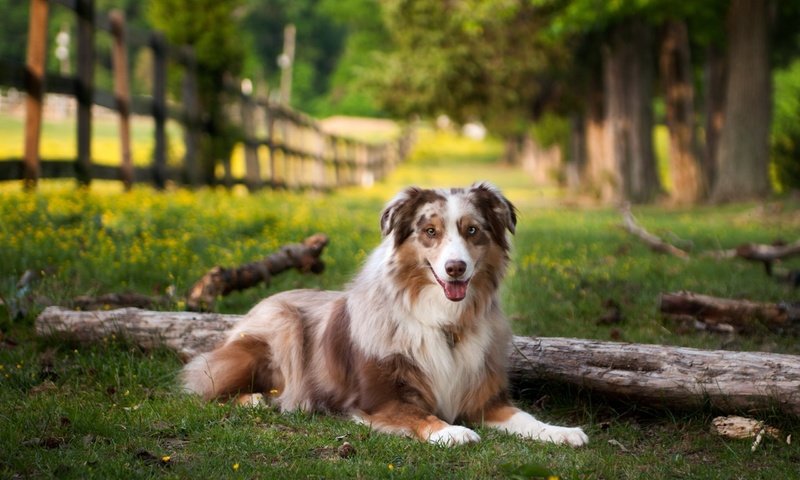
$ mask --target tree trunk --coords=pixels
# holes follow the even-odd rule
[[[725,96],[725,88],[727,76],[727,66],[725,56],[720,47],[712,45],[706,49],[706,56],[704,76],[705,94],[704,92],[705,125],[704,129],[705,143],[702,161],[703,177],[706,183],[704,187],[708,193],[716,182],[717,172],[717,155],[719,140],[724,120]]]
[[[614,165],[622,182],[616,200],[625,199],[635,202],[647,202],[653,200],[662,191],[656,168],[652,142],[653,118],[651,103],[652,94],[653,61],[651,52],[652,30],[639,19],[616,26],[611,35],[610,44],[604,51],[603,62],[604,66],[606,111],[610,125],[610,142]]]
[[[585,127],[584,117],[578,114],[573,114],[570,119],[570,132],[568,157],[565,163],[565,179],[567,188],[574,192],[578,192],[585,180],[583,176],[586,167],[587,159],[587,151]]]
[[[617,199],[621,183],[620,174],[613,162],[613,155],[611,151],[610,124],[606,114],[602,73],[598,71],[591,80],[590,90],[587,96],[587,105],[584,117],[585,152],[586,158],[580,175],[582,179],[582,189],[594,195],[602,202],[611,202]]]
[[[670,194],[674,202],[681,204],[691,204],[697,202],[703,194],[702,188],[704,183],[701,177],[702,172],[698,161],[696,139],[694,125],[694,95],[688,31],[685,21],[671,20],[666,23],[663,34],[659,62],[664,89],[666,112],[666,121],[669,132],[669,156],[673,190]]]
[[[520,385],[546,380],[568,383],[613,396],[667,406],[694,407],[710,404],[718,409],[732,411],[776,408],[786,413],[800,415],[800,356],[765,353],[714,351],[655,345],[629,344],[576,339],[515,337],[510,355],[510,376],[513,383]],[[49,307],[36,318],[36,330],[41,335],[68,334],[81,341],[96,342],[113,334],[121,335],[146,348],[163,345],[175,350],[186,360],[199,353],[211,350],[224,339],[225,332],[243,317],[236,315],[203,314],[184,312],[157,312],[134,309],[88,312],[67,310],[59,307]]]
[[[761,0],[732,0],[728,12],[727,22],[728,42],[728,74],[724,120],[717,156],[718,174],[712,193],[712,201],[720,202],[762,197],[770,192],[768,173],[771,90],[769,63],[767,12],[768,2]]]

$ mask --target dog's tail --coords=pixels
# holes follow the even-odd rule
[[[270,368],[270,352],[268,344],[262,339],[256,337],[248,336],[227,343],[211,352],[199,355],[186,364],[181,373],[181,383],[186,391],[198,394],[207,400],[222,397],[228,397],[241,393],[256,393],[269,392],[272,387]]]

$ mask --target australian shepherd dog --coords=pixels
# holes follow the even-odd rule
[[[461,424],[491,427],[530,439],[580,446],[589,442],[583,430],[546,424],[512,405],[507,392],[507,361],[511,345],[511,330],[498,302],[498,290],[509,260],[509,234],[516,230],[516,209],[494,186],[477,183],[469,188],[437,189],[407,188],[388,203],[379,218],[383,240],[345,291],[296,290],[277,294],[260,302],[230,332],[221,347],[198,356],[185,366],[181,377],[185,388],[206,398],[235,398],[247,400],[260,393],[282,411],[301,409],[345,413],[378,431],[410,436],[426,442],[450,446],[481,440],[477,432]]]

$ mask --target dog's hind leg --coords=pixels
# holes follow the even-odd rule
[[[243,335],[242,337],[229,342],[211,352],[199,355],[189,362],[184,368],[181,374],[182,384],[185,390],[199,394],[206,400],[222,397],[228,397],[243,393],[267,393],[274,388],[281,388],[283,385],[274,385],[275,381],[270,366],[271,356],[269,347],[266,341],[258,337]]]

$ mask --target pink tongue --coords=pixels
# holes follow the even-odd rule
[[[469,282],[442,282],[445,294],[448,299],[452,301],[459,301],[463,299],[466,295],[467,287]]]

